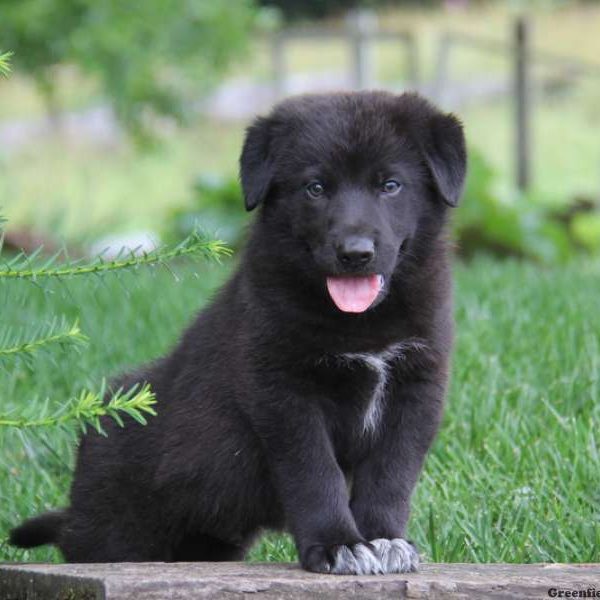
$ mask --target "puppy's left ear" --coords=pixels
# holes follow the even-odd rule
[[[440,196],[449,206],[456,207],[460,199],[463,189],[466,175],[467,157],[465,139],[461,122],[454,115],[441,113],[437,111],[429,118],[425,130],[421,134],[425,136],[420,145],[426,162]]]
[[[268,118],[258,117],[246,131],[246,135],[240,159],[240,176],[245,202],[246,211],[251,211],[264,201],[270,191],[273,175],[273,168],[269,150],[270,142],[270,122]]]

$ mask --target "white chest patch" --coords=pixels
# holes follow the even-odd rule
[[[379,424],[383,413],[385,392],[390,368],[395,361],[404,359],[406,352],[425,349],[426,345],[420,340],[413,339],[391,345],[383,351],[375,353],[346,353],[338,356],[346,361],[359,362],[374,372],[378,378],[363,418],[363,434],[374,432]]]

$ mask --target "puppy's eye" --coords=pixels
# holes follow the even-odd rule
[[[382,184],[381,189],[382,192],[388,195],[394,195],[401,191],[403,187],[402,184],[395,180],[391,179],[387,180]]]
[[[314,198],[319,198],[324,194],[325,190],[324,186],[320,182],[316,181],[307,185],[305,189],[310,196]]]

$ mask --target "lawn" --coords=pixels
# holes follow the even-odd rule
[[[591,562],[600,560],[600,480],[598,440],[600,421],[600,326],[596,305],[600,294],[600,262],[574,262],[566,266],[542,269],[536,265],[480,259],[456,267],[457,346],[446,418],[417,489],[409,532],[428,561]],[[91,342],[77,350],[72,347],[39,356],[30,363],[3,358],[0,373],[0,411],[33,414],[46,397],[56,407],[84,387],[96,387],[102,378],[162,354],[176,341],[179,331],[228,274],[230,268],[186,262],[173,267],[179,279],[163,269],[150,269],[98,279],[55,282],[44,288],[24,282],[0,284],[2,324],[32,332],[34,323],[48,322],[52,317],[77,318]],[[0,433],[0,540],[5,539],[8,528],[23,518],[66,502],[76,432],[39,429],[25,433],[3,428]],[[251,552],[252,560],[292,560],[296,556],[288,537],[269,535]],[[57,561],[60,557],[51,548],[22,553],[0,542],[0,561]]]

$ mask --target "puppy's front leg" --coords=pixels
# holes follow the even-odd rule
[[[345,480],[335,458],[331,441],[327,433],[322,413],[317,403],[295,398],[279,399],[276,406],[262,407],[262,418],[253,420],[266,448],[266,453],[275,486],[283,506],[287,525],[294,537],[302,566],[309,571],[342,574],[366,574],[382,572],[381,563],[376,554],[359,532],[349,506],[349,497]]]
[[[444,384],[419,382],[400,386],[388,400],[385,417],[382,424],[382,429],[369,457],[359,465],[354,474],[351,508],[359,530],[376,549],[382,561],[383,569],[385,573],[412,571],[418,568],[418,555],[413,545],[403,539],[410,509],[410,498],[423,464],[427,452],[434,438],[442,415],[444,391]]]

